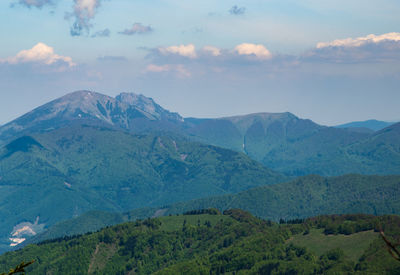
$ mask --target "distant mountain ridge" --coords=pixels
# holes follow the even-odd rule
[[[364,128],[369,129],[374,131],[378,131],[383,129],[396,123],[397,122],[378,121],[380,120],[370,119],[372,120],[360,121],[350,122],[348,123],[335,126],[335,127],[340,128]]]
[[[331,176],[349,173],[374,174],[400,174],[400,168],[394,164],[400,160],[396,145],[399,141],[393,141],[392,149],[378,142],[368,143],[379,148],[361,146],[373,138],[379,140],[394,134],[387,132],[382,136],[366,128],[340,128],[323,126],[306,119],[302,119],[288,112],[282,113],[261,113],[213,119],[184,118],[177,114],[164,109],[150,98],[132,93],[122,93],[115,98],[89,91],[79,91],[67,95],[46,104],[7,124],[0,127],[0,145],[5,144],[20,136],[49,130],[66,126],[72,123],[96,123],[137,134],[153,132],[167,132],[187,137],[193,140],[245,153],[250,157],[275,170],[290,176],[300,176],[310,174],[319,174],[325,176]],[[363,150],[376,151],[376,149],[382,152],[379,160]],[[392,157],[385,160],[382,156]]]

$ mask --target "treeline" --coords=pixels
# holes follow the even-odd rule
[[[218,209],[214,208],[207,208],[209,209],[194,210],[188,211],[183,214],[184,215],[199,215],[204,214],[217,215],[221,215],[221,213]]]
[[[320,255],[315,254],[312,249],[293,244],[289,240],[310,230],[325,230],[329,228],[337,228],[336,234],[349,223],[354,230],[371,230],[381,226],[389,239],[395,242],[400,233],[400,220],[399,216],[343,215],[322,216],[304,220],[290,220],[280,224],[259,219],[244,211],[236,209],[225,211],[222,215],[208,209],[199,212],[200,214],[191,213],[187,215],[171,216],[126,223],[105,228],[97,232],[74,237],[49,241],[36,245],[29,245],[23,249],[0,256],[0,270],[7,270],[21,262],[33,259],[35,263],[26,268],[27,274],[125,274],[129,273],[142,274],[238,274],[312,274],[400,274],[400,263],[391,258],[382,240],[377,237],[357,261],[352,260],[342,249],[332,249]]]
[[[376,232],[384,231],[387,229],[393,228],[393,226],[400,226],[400,224],[397,217],[392,215],[378,216],[371,215],[365,214],[355,214],[349,215],[343,214],[345,215],[339,215],[321,216],[307,219],[304,223],[310,226],[315,226],[315,227],[324,229],[323,231],[325,235],[334,234],[340,234],[349,235],[360,232],[364,231],[373,230]]]

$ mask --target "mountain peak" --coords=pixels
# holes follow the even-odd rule
[[[222,119],[230,121],[237,126],[241,133],[245,133],[249,128],[256,123],[260,123],[264,128],[268,128],[270,124],[278,123],[282,123],[282,125],[286,125],[288,123],[292,121],[296,121],[301,120],[296,116],[289,112],[277,113],[261,112],[259,113],[254,113],[245,115],[228,117],[222,118]]]
[[[116,100],[122,103],[127,104],[131,106],[134,106],[150,114],[155,115],[159,118],[161,116],[157,115],[157,111],[163,110],[163,109],[160,105],[156,104],[152,98],[149,98],[141,94],[140,95],[133,93],[122,93],[117,96],[116,95]]]
[[[92,100],[97,98],[101,98],[108,97],[108,96],[92,91],[86,90],[79,90],[67,94],[58,99],[59,100],[63,99],[66,100],[78,100],[76,99],[83,100]]]
[[[153,104],[155,103],[153,99],[145,96],[141,94],[137,94],[130,92],[131,93],[124,92],[122,93],[121,93],[115,98],[119,101],[124,102],[130,105],[135,105],[140,102],[145,102],[149,104],[151,103]]]
[[[145,127],[142,120],[155,121],[171,121],[180,123],[184,120],[179,114],[170,112],[164,109],[152,99],[145,96],[132,93],[122,93],[114,98],[97,92],[86,90],[80,90],[65,95],[46,104],[39,107],[17,119],[1,127],[0,128],[0,139],[7,140],[16,134],[29,130],[37,131],[52,128],[56,128],[72,120],[92,120],[123,128],[129,130],[139,130]],[[159,127],[154,124],[152,127]]]
[[[99,94],[93,91],[87,90],[78,90],[76,91],[72,92],[65,95],[64,97],[68,97],[85,96],[90,96],[94,94]]]
[[[223,119],[236,120],[241,120],[254,119],[256,118],[264,120],[291,119],[298,119],[298,117],[293,114],[289,112],[276,113],[268,112],[261,112],[257,113],[254,113],[243,115],[227,117],[221,118]]]

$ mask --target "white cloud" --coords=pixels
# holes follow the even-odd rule
[[[190,58],[192,58],[192,59],[197,57],[197,53],[196,52],[195,47],[193,44],[189,44],[187,45],[171,46],[163,48],[158,48],[159,52],[164,55],[171,54],[175,54]]]
[[[362,37],[354,38],[339,39],[329,42],[319,42],[316,47],[319,49],[329,47],[359,47],[365,45],[369,43],[379,43],[387,41],[400,41],[400,33],[392,32],[393,33],[388,33],[380,35],[376,35],[372,34]]]
[[[85,30],[88,33],[91,26],[90,20],[93,19],[100,5],[101,0],[74,0],[73,12],[67,16],[67,18],[71,17],[75,17],[75,21],[72,26],[70,32],[72,36],[78,36],[82,35]]]
[[[178,77],[186,78],[191,76],[191,73],[181,64],[170,64],[160,65],[150,64],[146,67],[145,72],[159,73],[168,72],[172,72],[176,73]]]
[[[97,0],[75,0],[74,10],[77,14],[78,13],[82,14],[82,16],[86,16],[92,18],[94,17],[96,9],[100,4],[101,3]]]
[[[268,59],[272,57],[272,55],[268,49],[264,46],[261,44],[241,43],[243,44],[238,45],[234,48],[234,52],[238,53],[240,55],[254,55],[259,59]]]
[[[316,47],[304,53],[301,59],[316,62],[347,63],[386,62],[397,62],[400,58],[400,33],[393,32],[380,35],[371,34],[363,37],[353,38],[339,39],[329,42],[321,42],[316,45]]]
[[[174,58],[179,57],[174,61],[181,63],[182,61],[181,56],[186,57],[190,59],[194,59],[199,60],[206,59],[210,61],[212,57],[223,57],[227,60],[232,60],[238,58],[238,56],[246,57],[253,56],[253,60],[264,60],[272,58],[273,56],[269,50],[262,44],[243,43],[239,45],[230,50],[228,49],[219,48],[215,46],[207,45],[196,51],[196,47],[194,44],[180,45],[165,47],[160,47],[155,49],[153,57],[159,60],[163,60],[162,56],[168,56],[169,58],[166,63],[170,63]],[[248,57],[246,62],[249,61]]]
[[[54,53],[54,48],[50,47],[43,43],[38,43],[32,48],[28,50],[23,50],[19,52],[16,56],[10,57],[0,61],[1,62],[6,62],[10,64],[31,63],[36,63],[48,65],[51,65],[55,63],[60,62],[66,63],[70,67],[77,65],[72,62],[72,57],[62,56]]]
[[[201,49],[204,51],[209,53],[214,56],[220,56],[221,54],[221,50],[219,48],[212,46],[205,46]]]

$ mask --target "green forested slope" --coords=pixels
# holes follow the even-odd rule
[[[288,182],[254,188],[232,195],[212,197],[177,203],[161,208],[148,208],[136,209],[122,214],[114,213],[116,221],[122,218],[125,221],[172,214],[180,214],[187,211],[213,207],[222,210],[233,208],[240,208],[250,212],[254,215],[272,220],[305,218],[317,215],[330,214],[362,213],[367,214],[400,214],[400,176],[376,176],[348,175],[336,177],[324,177],[312,175],[302,177]],[[97,212],[87,214],[77,218],[69,220],[48,229],[34,238],[33,242],[66,235],[85,233],[102,228],[99,224],[109,225],[113,213]]]
[[[72,238],[57,239],[36,245],[30,245],[21,250],[0,255],[0,270],[6,270],[22,261],[37,260],[27,270],[28,274],[197,274],[219,274],[223,273],[238,274],[397,274],[400,270],[400,263],[394,260],[387,251],[384,243],[377,234],[362,234],[382,227],[392,242],[400,237],[400,218],[396,216],[383,216],[379,217],[363,215],[323,216],[281,225],[266,221],[260,220],[241,210],[229,210],[222,215],[210,214],[173,216],[122,224],[104,229],[99,232]],[[328,234],[334,229],[333,241],[330,245],[334,248],[321,253],[316,251],[315,247],[308,247],[306,242],[297,241],[314,230],[319,230]],[[347,239],[355,239],[365,248],[360,251],[348,250]],[[320,239],[326,238],[324,233],[320,233]]]
[[[94,209],[101,210],[124,211],[147,206],[160,206],[200,197],[237,192],[253,187],[282,181],[286,178],[252,160],[243,154],[225,149],[193,142],[173,135],[152,134],[146,135],[134,135],[99,125],[78,123],[57,129],[19,138],[0,149],[0,220],[2,224],[0,231],[1,243],[8,246],[8,239],[15,225],[27,221],[34,222],[39,216],[39,223],[47,226],[62,220],[68,219]]]
[[[311,175],[298,178],[289,182],[268,186],[257,187],[237,194],[195,200],[171,205],[166,211],[166,215],[170,213],[181,213],[188,210],[212,207],[221,209],[238,208],[248,211],[257,216],[274,220],[285,219],[303,218],[323,214],[365,213],[376,214],[400,214],[400,176],[381,176],[347,175],[335,177],[323,177],[315,175]]]

